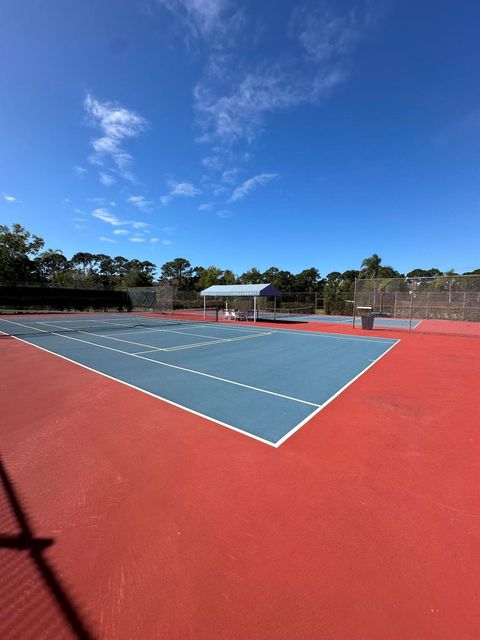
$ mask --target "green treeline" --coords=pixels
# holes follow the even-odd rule
[[[0,225],[0,282],[27,282],[52,284],[58,286],[70,286],[112,289],[130,287],[147,286],[154,283],[157,266],[151,262],[135,259],[129,260],[123,257],[79,252],[68,259],[60,249],[45,249],[45,242],[41,237],[34,235],[18,224],[13,224],[11,229],[5,225]],[[214,284],[257,283],[270,282],[284,293],[306,292],[319,294],[332,302],[337,298],[345,298],[352,295],[355,278],[379,278],[435,276],[456,274],[453,270],[444,274],[436,268],[426,270],[417,268],[404,275],[389,266],[382,265],[382,260],[376,253],[364,260],[358,270],[353,269],[342,272],[334,271],[323,277],[314,266],[295,274],[273,266],[263,272],[254,267],[239,275],[228,269],[223,269],[216,266],[193,266],[186,258],[177,258],[160,266],[160,282],[174,284],[178,291],[199,291]],[[469,273],[480,274],[480,269]]]

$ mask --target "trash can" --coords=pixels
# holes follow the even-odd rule
[[[362,329],[367,330],[372,330],[374,325],[374,320],[375,316],[372,314],[361,315]]]

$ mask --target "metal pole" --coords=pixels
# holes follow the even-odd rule
[[[357,278],[355,278],[354,291],[353,311],[353,321],[352,328],[355,329],[356,319],[356,304],[357,282]]]
[[[204,321],[206,318],[206,296],[203,296],[204,306]]]
[[[409,330],[411,333],[412,329],[412,323],[413,311],[414,291],[414,286],[416,285],[412,285],[411,292],[410,290],[411,298],[410,310],[409,325]]]
[[[276,319],[276,300],[277,300],[276,296],[274,296],[274,322]]]
[[[257,316],[256,307],[256,296],[254,296],[254,323],[256,323],[256,314]]]

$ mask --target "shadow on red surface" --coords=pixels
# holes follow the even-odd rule
[[[0,522],[0,573],[2,577],[2,591],[0,597],[4,614],[3,621],[0,625],[0,634],[3,640],[35,638],[37,640],[44,637],[53,640],[70,637],[85,640],[93,640],[94,636],[88,629],[71,598],[50,564],[44,556],[44,551],[54,544],[54,538],[36,537],[26,512],[22,506],[13,483],[1,459],[0,460],[0,504],[2,516]]]

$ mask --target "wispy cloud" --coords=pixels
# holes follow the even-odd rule
[[[146,241],[145,237],[141,236],[131,236],[130,238],[129,236],[129,241],[135,243],[143,243]]]
[[[105,186],[109,186],[113,185],[116,181],[115,177],[110,174],[108,174],[104,172],[99,172],[99,179],[101,183]]]
[[[116,202],[112,201],[110,201],[106,198],[102,197],[94,197],[92,198],[87,198],[87,202],[93,203],[95,204],[109,206],[114,207],[116,206]]]
[[[240,18],[240,13],[232,13],[235,8],[235,3],[231,0],[157,0],[157,3],[171,12],[179,23],[185,27],[192,36],[197,37],[212,37],[213,35],[222,36],[226,30],[231,29]]]
[[[128,230],[124,229],[116,229],[112,232],[116,235],[120,235],[124,236],[129,234],[132,233]]]
[[[113,239],[108,237],[102,236],[99,239],[104,242],[112,243],[116,243],[116,240]]]
[[[147,212],[147,211],[151,211],[153,203],[152,201],[148,201],[144,196],[138,195],[140,196],[132,196],[127,199],[127,202],[138,208],[139,210]]]
[[[147,120],[133,111],[113,102],[101,102],[89,93],[85,98],[84,106],[91,125],[100,129],[102,135],[90,141],[94,152],[89,158],[90,163],[101,166],[112,165],[110,170],[115,171],[125,179],[132,180],[133,176],[129,168],[134,158],[122,147],[126,140],[136,137],[147,128],[148,124]]]
[[[232,216],[233,215],[231,211],[227,210],[220,210],[217,212],[217,216],[220,218],[228,218]]]
[[[365,8],[342,12],[337,9],[335,4],[314,0],[295,6],[285,29],[289,37],[283,42],[282,52],[277,58],[257,56],[248,58],[211,47],[207,66],[203,77],[194,88],[194,106],[198,124],[202,133],[198,141],[231,145],[240,141],[250,143],[263,131],[268,114],[300,105],[319,101],[327,97],[333,88],[346,80],[352,54],[375,20],[374,12],[370,10],[371,3],[365,0]],[[208,168],[219,168],[220,160],[217,153],[205,156],[202,162]]]
[[[92,214],[93,217],[98,219],[105,223],[115,227],[119,227],[130,226],[134,229],[139,230],[146,232],[149,232],[149,224],[142,221],[123,220],[119,218],[104,208],[98,208],[93,211]],[[117,235],[125,235],[125,233],[117,233]]]
[[[7,193],[2,193],[2,197],[4,200],[5,201],[10,203],[19,202],[17,198],[12,195],[6,194]]]
[[[197,188],[192,184],[188,182],[181,182],[169,181],[170,191],[170,195],[174,197],[178,196],[181,197],[186,197],[190,198],[195,196],[201,193],[201,190]]]
[[[233,192],[229,201],[234,202],[240,200],[246,197],[250,192],[258,187],[271,181],[278,177],[278,173],[262,173],[264,174],[259,174],[247,180],[237,187]]]
[[[167,226],[162,229],[165,234],[171,235],[175,233],[177,229],[177,226]]]
[[[168,239],[163,239],[162,241],[161,239],[161,244],[165,245],[168,246],[166,245],[171,245],[172,243],[172,241]]]
[[[102,208],[98,208],[92,212],[92,216],[114,226],[120,226],[125,224],[129,224],[128,222],[122,221],[115,215]]]
[[[211,209],[212,207],[212,203],[203,203],[198,206],[198,211],[206,211]]]
[[[75,176],[79,178],[83,178],[86,175],[87,171],[85,168],[77,165],[73,167],[73,172]]]
[[[360,13],[357,7],[344,14],[336,13],[326,2],[320,2],[313,5],[307,3],[302,6],[297,6],[293,11],[289,27],[290,35],[300,42],[309,58],[318,63],[322,63],[343,57],[351,53],[358,43],[372,15],[370,12]]]
[[[172,202],[174,198],[180,197],[187,198],[192,198],[202,193],[202,191],[196,187],[191,183],[187,182],[177,182],[173,180],[169,180],[168,185],[170,190],[168,194],[161,196],[159,199],[162,206],[167,206]]]

